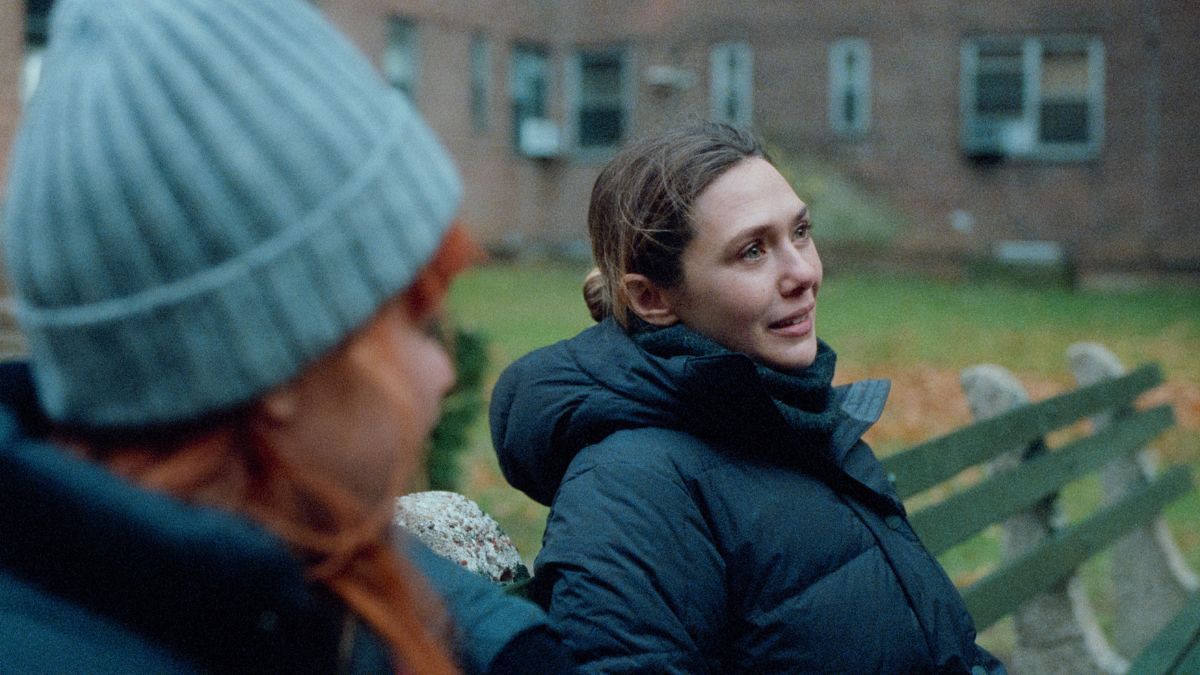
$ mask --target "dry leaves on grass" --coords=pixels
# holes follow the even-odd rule
[[[869,369],[857,369],[852,366],[841,366],[838,379],[839,383],[868,378],[882,378],[892,380],[892,389],[883,416],[867,435],[867,441],[885,455],[947,433],[971,421],[969,410],[959,382],[959,370],[918,364],[905,367],[877,367]],[[1180,432],[1191,435],[1200,431],[1200,385],[1177,379],[1169,379],[1164,384],[1148,393],[1139,404],[1147,406],[1169,403],[1173,405]],[[1061,380],[1028,373],[1015,373],[1017,378],[1035,402],[1069,390],[1075,386],[1068,376]],[[1177,434],[1169,434],[1160,445],[1169,462],[1196,461],[1200,448],[1187,447],[1176,439]]]
[[[916,444],[947,433],[970,422],[971,416],[959,382],[959,371],[951,368],[940,368],[925,363],[901,368],[879,367],[868,370],[857,370],[852,367],[843,367],[839,375],[839,382],[870,378],[891,379],[892,389],[883,416],[867,435],[867,441],[881,450],[882,454]],[[1017,376],[1035,401],[1062,391],[1066,385],[1048,378]]]
[[[1200,387],[1194,383],[1178,380],[1168,379],[1164,384],[1146,394],[1142,402],[1146,406],[1168,403],[1172,403],[1179,426],[1184,429],[1195,431],[1200,431]]]

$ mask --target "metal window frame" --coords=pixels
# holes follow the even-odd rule
[[[477,31],[472,34],[470,40],[470,59],[469,107],[473,130],[481,133],[489,131],[491,123],[491,106],[493,55],[493,43],[485,33]]]
[[[412,17],[400,14],[393,14],[387,17],[386,28],[387,33],[381,65],[381,70],[386,81],[397,90],[405,94],[415,103],[417,99],[421,74],[420,23]],[[399,55],[409,66],[407,73],[392,72],[391,64],[394,53]]]
[[[872,71],[871,47],[865,38],[842,38],[832,41],[828,51],[828,77],[829,83],[828,120],[833,131],[840,136],[853,138],[865,135],[870,128],[872,101],[871,93]],[[857,114],[854,120],[846,119],[842,106],[842,98],[848,91],[855,97]],[[846,56],[853,53],[861,65],[858,77],[852,82],[845,66]]]
[[[1105,67],[1103,42],[1099,36],[1070,35],[1013,36],[990,35],[970,37],[964,40],[961,47],[960,100],[960,146],[970,154],[1056,162],[1077,162],[1093,160],[1101,154],[1104,142],[1105,97],[1104,92]],[[1088,140],[1082,143],[1052,143],[1040,141],[1041,82],[1043,54],[1047,47],[1081,49],[1087,53],[1089,79],[1086,100],[1088,108]],[[994,124],[998,130],[1001,122],[988,120],[977,112],[976,76],[979,71],[979,51],[983,45],[1012,42],[1021,45],[1024,97],[1021,117],[999,134],[1011,136],[1011,140],[987,141],[977,130]]]
[[[576,47],[566,65],[564,76],[564,86],[568,110],[565,132],[571,143],[572,152],[579,156],[597,155],[606,157],[627,138],[635,110],[636,78],[632,75],[635,71],[631,50],[624,43],[599,47]],[[605,145],[582,145],[580,115],[584,108],[583,74],[584,60],[587,56],[615,57],[620,67],[620,109],[623,124],[622,137],[614,143]]]
[[[709,93],[709,115],[711,120],[728,123],[742,127],[751,127],[753,122],[753,48],[748,41],[729,41],[714,44],[710,50]],[[737,100],[737,110],[733,116],[728,115],[725,110],[726,104],[731,96]],[[735,70],[731,73],[727,66],[732,62]],[[732,83],[729,74],[733,74]]]

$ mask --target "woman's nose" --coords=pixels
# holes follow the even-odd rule
[[[809,241],[802,247],[791,246],[783,247],[784,254],[779,257],[781,266],[778,283],[781,294],[788,295],[805,291],[809,288],[819,284],[821,277],[821,264],[814,245]]]

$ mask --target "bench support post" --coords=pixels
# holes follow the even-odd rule
[[[1099,629],[1090,605],[1075,577],[1030,601],[1013,614],[1016,642],[1009,667],[1013,673],[1120,673],[1128,669],[1128,663],[1110,647]],[[981,365],[963,370],[961,382],[973,416],[977,420],[987,419],[1029,402],[1028,394],[1012,374],[997,365]],[[1017,557],[1053,532],[1058,523],[1057,509],[1052,498],[1027,512],[1010,517],[1004,524],[1003,554],[1005,561]],[[994,471],[1010,467],[1044,450],[1039,442],[1027,448],[1017,447],[994,462]]]
[[[1135,530],[1113,546],[1111,571],[1114,584],[1116,610],[1113,629],[1115,647],[1128,657],[1138,654],[1171,617],[1177,614],[1190,594],[1199,586],[1196,576],[1188,567],[1163,519],[1159,518],[1152,524]],[[1084,386],[1125,374],[1126,370],[1111,351],[1097,343],[1078,343],[1068,347],[1067,354],[1071,369],[1078,384]],[[1102,486],[1105,502],[1111,504],[1132,488],[1145,484],[1155,470],[1153,450],[1146,450],[1136,457],[1123,457],[1112,462],[1102,473]],[[1113,415],[1120,415],[1129,411],[1118,411],[1093,418],[1092,423],[1097,430],[1108,425]]]

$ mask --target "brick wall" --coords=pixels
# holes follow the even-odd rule
[[[818,155],[887,198],[899,210],[897,222],[910,223],[895,244],[913,255],[979,253],[1006,239],[1053,239],[1076,251],[1084,265],[1097,270],[1152,267],[1200,271],[1200,230],[1191,223],[1200,206],[1196,182],[1200,146],[1193,116],[1200,107],[1200,4],[1179,0],[1132,3],[1109,0],[1013,0],[1003,3],[963,3],[950,0],[916,0],[887,6],[865,0],[762,1],[749,4],[732,0],[320,0],[319,4],[378,65],[386,42],[386,17],[398,13],[416,21],[420,56],[416,101],[459,162],[468,187],[463,216],[487,243],[566,243],[582,239],[589,188],[605,156],[570,151],[553,160],[532,160],[514,153],[508,85],[510,49],[515,42],[543,43],[551,56],[550,115],[562,123],[567,113],[563,73],[576,46],[625,45],[638,81],[630,129],[634,136],[707,115],[708,48],[718,41],[747,40],[754,48],[754,119],[760,134],[788,149]],[[1098,157],[1085,162],[1005,161],[990,166],[967,160],[959,146],[960,50],[965,37],[991,35],[1077,34],[1102,38],[1105,52],[1104,144]],[[866,38],[872,50],[872,125],[864,137],[850,142],[836,138],[827,122],[829,45],[841,36]],[[1,3],[0,18],[0,143],[7,147],[18,109],[15,93],[20,56],[20,3]],[[471,123],[469,99],[469,43],[476,31],[488,35],[492,50],[489,128],[477,131]],[[674,90],[651,87],[642,79],[647,66],[670,65],[695,76],[692,87]],[[950,227],[954,212],[970,213],[975,227],[967,234]]]

